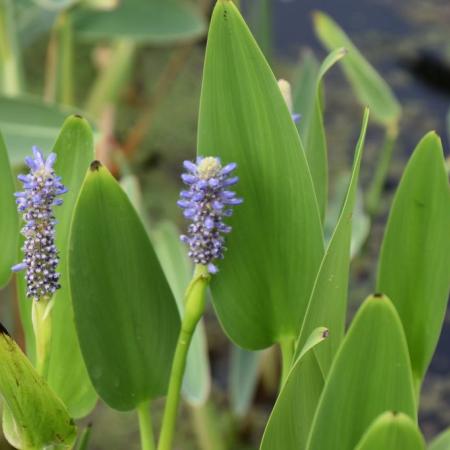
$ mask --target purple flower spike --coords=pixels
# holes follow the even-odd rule
[[[230,208],[224,210],[224,204],[230,206],[240,204],[243,200],[235,197],[235,193],[225,188],[238,182],[238,177],[229,177],[237,166],[233,162],[222,167],[220,159],[215,157],[198,157],[195,163],[186,160],[183,164],[188,173],[182,175],[182,180],[189,186],[189,191],[181,191],[178,205],[184,209],[184,216],[192,222],[188,228],[188,235],[181,235],[181,240],[189,246],[189,256],[197,264],[207,265],[210,274],[218,273],[218,269],[213,262],[218,259],[222,259],[225,249],[225,240],[222,234],[231,232],[231,228],[223,223],[222,218],[231,216],[232,212]]]
[[[53,211],[53,207],[62,204],[63,200],[58,197],[68,191],[61,182],[61,178],[56,176],[53,167],[57,155],[51,152],[46,160],[42,153],[37,147],[33,147],[33,157],[26,157],[25,161],[30,170],[29,175],[19,175],[18,179],[24,184],[24,191],[15,194],[19,212],[23,213],[23,217],[26,223],[20,232],[26,237],[23,248],[24,258],[22,262],[13,266],[11,270],[15,272],[26,269],[27,290],[26,295],[36,301],[45,297],[51,297],[60,286],[59,281],[60,274],[55,271],[59,261],[58,253],[55,244],[55,228],[56,222]]]

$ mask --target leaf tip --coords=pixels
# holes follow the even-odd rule
[[[384,294],[380,292],[377,292],[373,294],[372,297],[375,298],[380,299],[384,297]]]
[[[0,321],[0,334],[4,334],[5,335],[10,336],[10,335],[8,331]]]
[[[324,339],[329,337],[329,331],[328,329],[324,329],[322,333],[322,338],[324,338]]]
[[[100,161],[96,160],[94,160],[90,165],[90,170],[91,172],[98,171],[102,167],[102,163]]]

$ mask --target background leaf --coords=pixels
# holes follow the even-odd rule
[[[206,30],[205,21],[198,10],[188,2],[177,0],[153,0],[149,1],[137,0],[127,0],[121,2],[118,7],[110,11],[94,12],[90,10],[74,14],[74,25],[77,35],[86,40],[95,41],[102,39],[109,39],[126,38],[136,43],[157,44],[170,44],[181,40],[197,38],[203,35]]]
[[[166,391],[172,358],[179,329],[179,316],[174,299],[143,225],[124,192],[109,172],[97,162],[93,162],[85,180],[75,210],[71,233],[69,263],[70,281],[76,325],[83,355],[93,384],[99,394],[111,407],[121,410],[131,410],[144,401],[162,394]]]
[[[400,449],[415,450],[425,450],[425,442],[416,424],[411,418],[404,414],[400,413],[387,412],[383,414],[375,420],[366,432],[359,443],[354,450],[396,450]]]
[[[43,149],[48,149],[52,147],[59,133],[61,126],[68,115],[79,111],[58,105],[45,103],[39,99],[29,96],[21,96],[12,98],[6,97],[0,97],[0,130],[2,131],[9,154],[11,163],[13,165],[23,164],[23,160],[30,152],[33,145]]]
[[[359,100],[364,106],[368,106],[374,118],[382,124],[388,124],[397,121],[401,112],[400,106],[390,88],[354,45],[342,29],[328,16],[322,12],[316,12],[314,15],[314,25],[316,34],[324,46],[330,51],[342,47],[348,49],[348,54],[341,62],[344,73],[355,92]]]
[[[11,266],[18,262],[19,222],[19,218],[14,198],[15,186],[6,147],[0,132],[0,234],[1,238],[0,245],[1,250],[0,267],[0,288],[6,285],[12,275]]]
[[[264,348],[279,340],[296,337],[323,251],[321,224],[311,178],[296,128],[274,77],[243,20],[233,3],[221,0],[217,4],[213,14],[208,40],[200,107],[198,149],[200,154],[220,156],[224,163],[235,161],[238,165],[237,173],[241,179],[236,190],[244,199],[244,204],[237,208],[230,222],[234,229],[227,239],[228,252],[220,265],[220,275],[212,279],[213,302],[221,322],[229,336],[240,346],[251,349]]]
[[[350,261],[350,252],[352,229],[352,215],[356,197],[360,167],[368,121],[369,113],[366,108],[362,124],[361,133],[355,151],[352,175],[339,219],[323,259],[316,279],[300,333],[298,338],[297,351],[301,349],[313,329],[319,326],[326,326],[330,332],[330,338],[316,352],[319,364],[325,377],[344,336],[347,307],[349,269]]]
[[[307,439],[317,403],[321,394],[324,382],[323,376],[314,354],[313,349],[328,336],[325,328],[317,328],[308,339],[308,343],[298,356],[280,392],[265,429],[260,449],[265,450],[301,450],[305,449]]]
[[[382,246],[378,276],[377,289],[392,298],[403,324],[409,345],[412,367],[416,381],[420,385],[433,354],[439,337],[446,309],[450,284],[450,240],[448,239],[450,227],[450,192],[440,139],[435,133],[430,132],[418,144],[406,168],[394,199]]]
[[[72,444],[76,436],[76,429],[63,404],[34,369],[29,361],[17,345],[9,336],[4,328],[0,325],[0,380],[0,390],[4,404],[3,428],[8,441],[17,448],[25,449],[32,448],[43,448],[51,445]]]
[[[330,371],[316,411],[307,447],[308,450],[353,450],[367,428],[376,417],[387,410],[403,412],[416,421],[416,410],[407,344],[399,317],[391,302],[385,297],[372,297],[364,302],[354,319],[350,328],[336,356]]]
[[[450,448],[450,429],[447,429],[436,437],[430,444],[428,447],[428,450],[449,450]]]

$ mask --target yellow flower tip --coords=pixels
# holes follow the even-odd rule
[[[278,81],[278,85],[282,95],[285,101],[289,111],[292,115],[293,106],[292,95],[291,86],[289,82],[283,79],[279,79]]]
[[[199,178],[204,179],[209,179],[215,177],[219,173],[221,169],[221,165],[218,159],[214,157],[204,157],[198,165],[197,171]]]

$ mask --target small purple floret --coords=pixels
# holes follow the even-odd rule
[[[18,211],[23,213],[25,224],[21,231],[25,238],[23,249],[24,255],[24,260],[10,269],[15,272],[26,270],[27,291],[26,296],[36,301],[45,297],[51,297],[60,286],[59,281],[60,274],[55,271],[59,261],[58,253],[55,244],[55,228],[56,222],[53,211],[54,206],[61,205],[63,201],[58,196],[68,192],[61,182],[61,177],[56,176],[53,167],[57,155],[51,152],[46,161],[39,148],[33,147],[33,158],[29,157],[25,158],[25,162],[30,169],[30,173],[26,175],[21,174],[17,178],[23,183],[24,191],[15,194]]]
[[[216,274],[218,269],[213,262],[218,259],[222,259],[225,251],[225,240],[222,234],[231,232],[231,227],[222,222],[222,218],[232,216],[231,206],[240,204],[243,200],[236,197],[235,193],[225,188],[238,183],[238,177],[229,177],[235,169],[237,164],[231,163],[222,167],[219,157],[198,157],[196,163],[187,160],[182,164],[188,173],[182,174],[181,178],[190,190],[181,191],[178,205],[183,209],[184,216],[193,222],[188,226],[188,234],[180,237],[182,241],[189,246],[189,256],[197,264],[207,265],[210,274]]]

